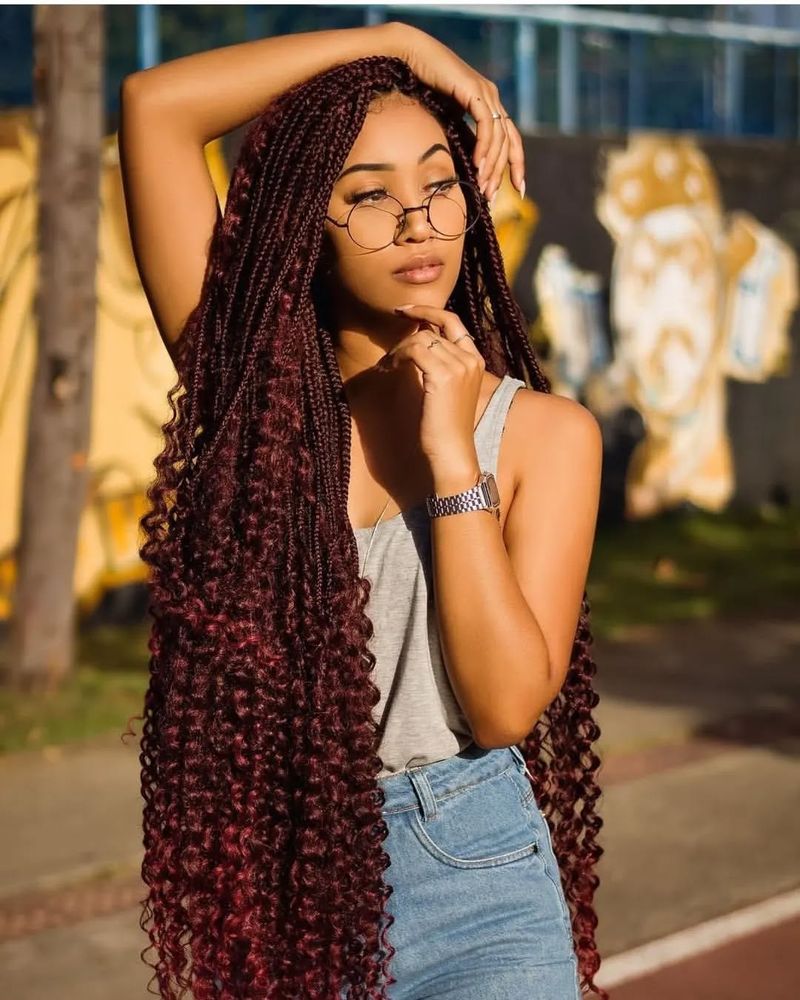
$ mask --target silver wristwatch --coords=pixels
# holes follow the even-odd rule
[[[427,513],[432,517],[438,517],[467,511],[485,509],[490,511],[499,522],[500,518],[500,498],[494,474],[482,471],[477,484],[467,490],[448,496],[441,497],[436,494],[426,498]]]

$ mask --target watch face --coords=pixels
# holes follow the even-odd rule
[[[487,489],[487,491],[490,501],[493,506],[499,505],[500,501],[499,491],[493,474],[487,473],[483,481]]]

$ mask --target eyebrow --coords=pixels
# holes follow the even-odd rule
[[[352,165],[344,170],[337,179],[337,183],[344,177],[353,172],[361,170],[392,170],[397,165],[390,163],[365,163]],[[421,164],[436,152],[440,150],[452,155],[449,149],[441,143],[438,142],[434,144],[420,156],[417,162]]]

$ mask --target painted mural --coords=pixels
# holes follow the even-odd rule
[[[711,164],[690,138],[640,134],[631,136],[626,149],[610,151],[604,163],[602,185],[595,202],[597,216],[615,242],[608,299],[612,358],[604,357],[598,303],[587,306],[599,292],[597,280],[573,267],[564,248],[547,245],[541,254],[534,279],[543,325],[553,349],[550,371],[554,391],[583,399],[592,411],[608,417],[617,407],[634,406],[642,416],[646,432],[631,457],[626,480],[626,518],[645,518],[686,501],[710,511],[721,511],[732,497],[736,481],[726,420],[726,378],[760,383],[787,369],[790,349],[789,327],[798,299],[797,260],[793,249],[747,212],[724,212]]]
[[[509,285],[513,286],[522,263],[528,251],[531,239],[539,218],[538,208],[530,198],[520,198],[519,194],[511,184],[507,171],[497,191],[491,213],[493,222],[502,254],[504,269]]]
[[[549,342],[549,360],[545,367],[555,392],[578,400],[595,373],[607,371],[611,358],[605,331],[606,324],[602,282],[598,274],[578,269],[571,261],[565,248],[550,243],[543,248],[534,277],[534,288],[539,309],[538,328]]]

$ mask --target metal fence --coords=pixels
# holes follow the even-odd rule
[[[128,72],[194,51],[267,35],[378,22],[387,19],[401,19],[435,35],[497,83],[506,106],[523,132],[602,133],[647,128],[793,140],[800,138],[800,5],[706,5],[635,8],[631,5],[576,6],[408,4],[183,6],[144,4],[107,6],[107,105],[112,115],[117,107],[119,80]],[[31,5],[0,7],[0,105],[30,104],[32,60]]]
[[[390,17],[408,20],[418,16],[481,19],[488,27],[492,75],[523,132],[552,128],[564,133],[607,131],[625,132],[631,128],[684,129],[728,135],[756,135],[796,139],[800,136],[800,31],[795,27],[746,23],[731,18],[766,9],[753,4],[719,8],[726,19],[664,16],[602,6],[471,5],[458,8],[444,4],[395,4],[365,8],[368,24]],[[782,18],[800,26],[800,7],[785,4]]]

